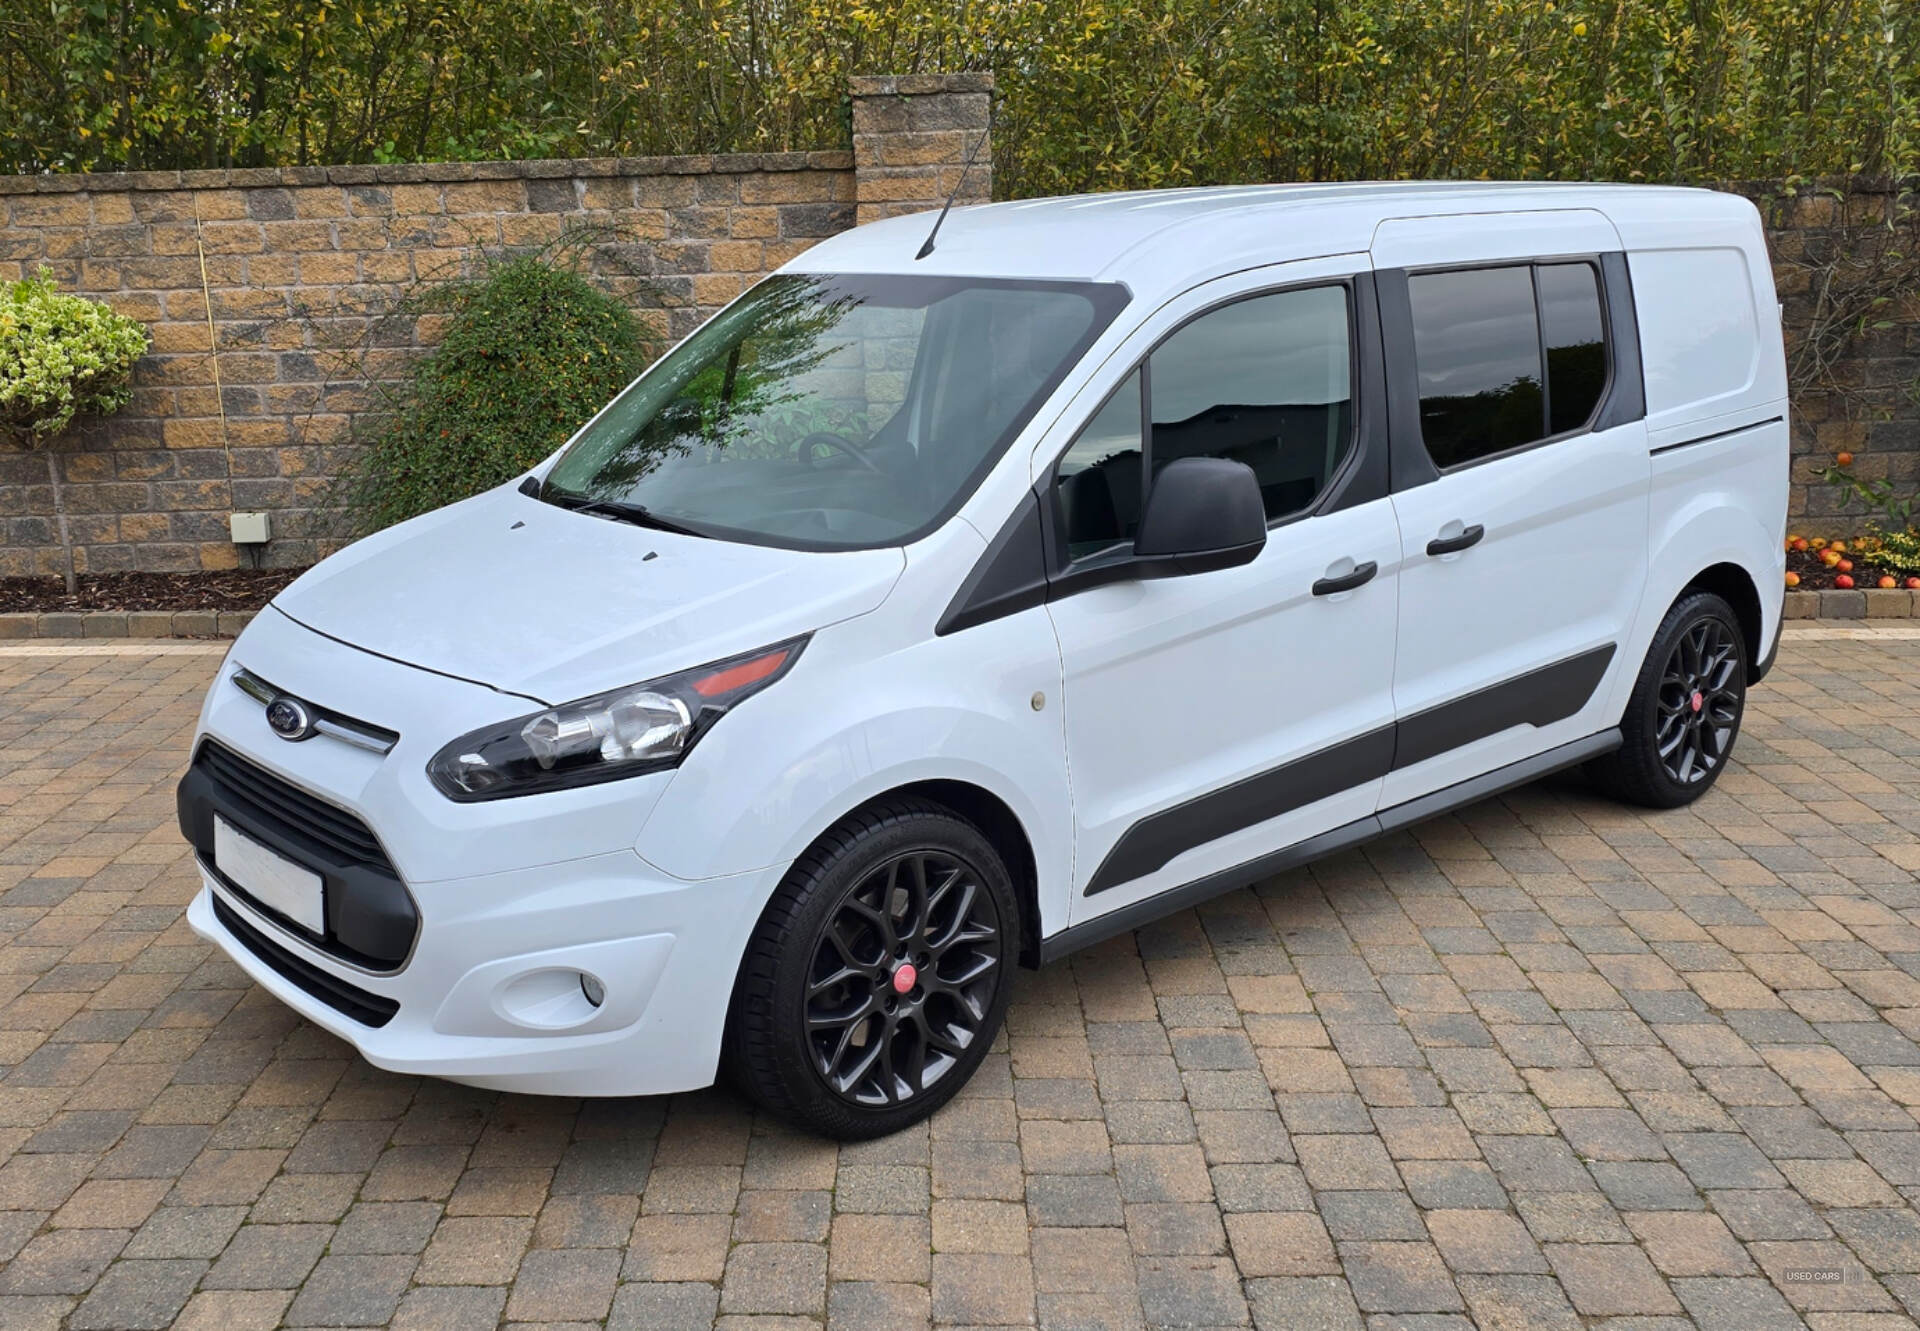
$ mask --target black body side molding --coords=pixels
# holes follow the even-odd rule
[[[1127,829],[1099,865],[1082,893],[1088,897],[1160,870],[1176,856],[1243,829],[1520,724],[1543,726],[1574,716],[1589,702],[1615,652],[1611,643],[1508,680],[1146,816]]]
[[[1393,727],[1387,726],[1187,801],[1138,821],[1119,838],[1082,893],[1087,897],[1157,871],[1181,853],[1378,777],[1388,772],[1394,750]]]
[[[1490,797],[1617,749],[1622,742],[1620,730],[1611,728],[1340,827],[1259,858],[1160,893],[1044,938],[1039,945],[1039,961],[1042,966],[1080,949],[1133,930],[1162,917],[1299,866],[1351,848],[1386,833]]]
[[[1399,721],[1392,770],[1408,767],[1521,723],[1543,726],[1572,717],[1588,703],[1615,654],[1614,644],[1608,644],[1422,711]]]

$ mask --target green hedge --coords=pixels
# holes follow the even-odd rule
[[[1001,194],[1264,179],[1477,176],[1676,180],[1912,171],[1920,160],[1920,5],[1908,0],[1083,0],[498,0],[335,0],[327,5],[248,0],[102,5],[12,0],[0,31],[0,170],[30,171],[639,154],[843,145],[847,74],[993,69],[1002,93],[995,160]]]

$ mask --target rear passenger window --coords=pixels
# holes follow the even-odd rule
[[[1607,380],[1607,357],[1597,271],[1589,262],[1569,262],[1414,274],[1409,279],[1422,434],[1433,463],[1444,469],[1584,427],[1597,408]]]
[[[1347,291],[1342,285],[1279,292],[1240,300],[1206,313],[1175,331],[1146,360],[1150,431],[1143,440],[1141,374],[1136,368],[1061,457],[1055,476],[1068,554],[1077,559],[1135,538],[1147,488],[1142,482],[1179,457],[1219,457],[1245,462],[1257,475],[1269,520],[1289,516],[1307,508],[1327,486],[1351,445],[1353,418],[1351,348]]]
[[[1441,469],[1532,442],[1544,436],[1541,348],[1529,265],[1413,275],[1409,280],[1423,439],[1434,462]]]

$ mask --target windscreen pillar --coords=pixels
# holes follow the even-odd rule
[[[987,202],[991,197],[992,176],[991,145],[981,141],[989,135],[993,76],[988,72],[950,74],[855,76],[850,81],[858,224],[938,208],[958,185],[955,206]],[[962,180],[964,165],[977,146],[978,152]]]

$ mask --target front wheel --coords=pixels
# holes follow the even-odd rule
[[[1597,786],[1618,798],[1648,807],[1671,808],[1691,803],[1712,786],[1727,763],[1743,717],[1747,667],[1746,641],[1736,614],[1722,598],[1707,592],[1683,596],[1664,617],[1637,679],[1622,722],[1622,748],[1588,765]]]
[[[889,1134],[927,1117],[953,1096],[981,1063],[1004,1018],[1018,943],[1018,915],[1010,876],[994,848],[974,826],[937,804],[901,798],[868,807],[835,826],[801,857],[772,898],[749,943],[735,990],[726,1059],[734,1079],[757,1103],[822,1135],[851,1140]]]

